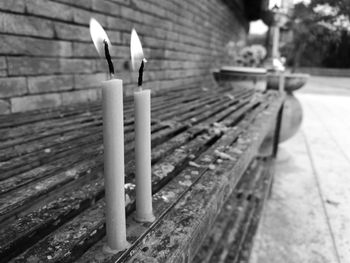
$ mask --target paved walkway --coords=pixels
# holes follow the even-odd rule
[[[295,137],[281,145],[276,169],[275,182],[271,199],[267,203],[254,245],[251,258],[251,263],[304,263],[308,262],[316,263],[323,262],[350,263],[350,79],[313,77],[309,81],[306,87],[296,93],[303,106],[304,116],[302,128]]]

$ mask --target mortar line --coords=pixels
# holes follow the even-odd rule
[[[330,222],[330,218],[327,212],[326,205],[325,207],[324,199],[320,184],[319,177],[318,173],[317,172],[314,160],[312,156],[311,149],[306,135],[304,131],[302,130],[301,130],[305,143],[307,151],[310,161],[313,173],[315,177],[317,186],[318,193],[321,200],[322,206],[326,219],[327,224],[329,229],[333,245],[334,250],[337,260],[338,263],[342,263],[341,262],[338,250],[336,244],[335,238]]]

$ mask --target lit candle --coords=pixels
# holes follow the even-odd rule
[[[104,161],[105,194],[106,202],[106,224],[107,244],[104,248],[107,252],[114,253],[127,248],[129,244],[126,239],[125,204],[124,181],[124,140],[123,117],[123,87],[121,79],[114,79],[114,67],[109,52],[111,44],[106,33],[101,26],[95,19],[90,19],[90,31],[93,42],[100,56],[105,56],[109,68],[110,80],[102,82],[103,125]]]
[[[146,61],[143,54],[142,45],[134,28],[131,33],[131,40],[130,45],[132,66],[133,70],[139,69],[138,88],[134,93],[135,126],[135,146],[136,186],[136,212],[135,219],[140,222],[151,222],[155,220],[152,207],[152,195],[151,172],[151,107],[150,90],[142,90],[142,82],[144,65]]]

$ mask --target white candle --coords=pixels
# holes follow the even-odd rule
[[[108,247],[112,250],[122,250],[127,248],[128,244],[126,240],[125,211],[124,175],[124,140],[123,117],[123,91],[122,80],[118,79],[113,79],[102,83],[103,117],[103,132],[104,154],[104,170],[105,186],[106,208],[106,225],[107,241]]]
[[[155,218],[153,214],[152,203],[151,173],[151,118],[150,114],[151,110],[151,101],[150,90],[134,91],[135,124],[135,152],[136,174],[136,215],[135,220],[143,222],[152,222]]]
[[[104,145],[104,172],[105,188],[106,210],[106,227],[107,243],[104,247],[106,252],[113,253],[126,249],[129,245],[126,239],[125,199],[124,180],[124,142],[123,107],[123,87],[122,80],[118,79],[113,79],[114,71],[114,67],[109,52],[110,42],[106,33],[100,24],[95,19],[90,19],[90,31],[93,42],[100,56],[105,56],[108,63],[111,80],[102,82],[103,143]]]
[[[153,213],[152,202],[151,162],[151,103],[150,90],[142,90],[142,81],[143,69],[145,61],[141,43],[134,28],[131,33],[131,40],[130,45],[132,64],[134,70],[139,69],[139,79],[138,81],[139,89],[134,92],[135,126],[135,161],[136,171],[135,175],[136,179],[136,211],[135,220],[142,222],[151,222],[155,220]]]

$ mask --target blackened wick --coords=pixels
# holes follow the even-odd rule
[[[141,63],[141,65],[139,69],[138,85],[139,87],[142,86],[143,80],[144,63],[144,60],[142,60]]]
[[[114,65],[113,65],[111,57],[109,51],[108,44],[106,40],[104,40],[105,56],[106,59],[108,63],[110,75],[113,76],[114,74]]]

